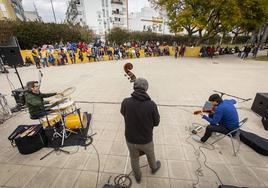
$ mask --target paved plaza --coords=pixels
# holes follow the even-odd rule
[[[226,93],[244,98],[254,98],[257,92],[268,92],[268,63],[250,60],[243,61],[234,55],[217,57],[213,59],[201,58],[185,58],[161,57],[69,65],[53,67],[42,69],[43,75],[41,92],[59,92],[73,85],[77,89],[71,98],[75,101],[108,102],[119,103],[133,91],[133,86],[124,75],[123,64],[130,61],[134,67],[133,71],[136,76],[146,78],[149,83],[148,93],[157,104],[166,105],[183,105],[180,107],[158,106],[161,118],[159,126],[154,129],[154,138],[156,157],[163,163],[161,168],[154,176],[150,172],[149,167],[142,168],[142,179],[141,184],[137,184],[132,176],[133,183],[132,187],[153,188],[191,188],[197,180],[195,172],[198,167],[193,147],[185,139],[190,136],[186,129],[194,123],[207,124],[200,116],[194,116],[192,112],[199,109],[195,107],[182,107],[185,105],[202,106],[215,89]],[[76,146],[64,148],[72,154],[54,153],[40,161],[39,159],[51,150],[48,148],[44,148],[30,155],[21,155],[16,148],[13,148],[7,138],[18,125],[39,123],[30,119],[27,111],[22,111],[0,125],[0,187],[22,187],[33,188],[52,187],[59,188],[76,187],[95,188],[98,172],[98,162],[96,153],[91,145],[87,148]],[[113,179],[116,175],[131,171],[127,148],[124,137],[124,123],[119,104],[96,104],[76,103],[82,110],[94,114],[91,122],[92,130],[98,134],[93,137],[93,143],[100,156],[100,166],[98,186],[100,188],[107,182],[111,175]],[[268,187],[268,158],[258,154],[242,142],[240,151],[237,157],[233,156],[230,138],[227,137],[215,144],[215,150],[204,150],[209,166],[215,170],[224,184],[252,187]],[[268,131],[265,131],[261,122],[261,118],[250,110],[253,100],[237,104],[240,119],[249,118],[243,129],[257,134],[268,139]],[[215,174],[203,165],[204,157],[201,155],[202,173],[198,188],[216,188],[219,182]],[[34,66],[18,68],[23,83],[38,79],[38,71]],[[0,74],[0,92],[6,94],[10,106],[14,106],[16,101],[10,96],[11,88],[4,74]],[[18,88],[19,82],[13,70],[9,69],[8,79]],[[141,166],[147,164],[146,157],[142,156],[140,162]],[[200,145],[188,139],[196,149]],[[212,142],[215,138],[211,138],[208,142]]]

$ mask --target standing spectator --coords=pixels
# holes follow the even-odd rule
[[[78,55],[81,62],[83,62],[84,59],[82,50],[80,48],[79,51]]]
[[[146,79],[142,78],[137,78],[134,83],[134,91],[129,98],[125,98],[122,103],[120,112],[124,116],[125,124],[125,136],[130,155],[131,162],[131,166],[137,183],[140,183],[141,179],[141,173],[139,163],[139,158],[141,154],[146,154],[147,159],[152,173],[153,174],[157,172],[161,165],[161,161],[156,161],[155,156],[154,150],[153,135],[153,128],[159,124],[160,118],[156,104],[152,101],[150,97],[147,93],[148,87],[148,83]]]
[[[66,52],[65,53],[64,49],[61,49],[62,61],[63,59],[64,64],[68,64],[68,60]]]
[[[251,50],[251,47],[250,46],[246,46],[244,49],[243,54],[241,58],[244,60],[247,58]]]
[[[44,69],[46,67],[48,67],[47,57],[48,55],[46,49],[42,49],[41,52],[41,58],[42,60],[41,61],[43,65]]]
[[[109,47],[107,51],[107,52],[109,59],[109,60],[113,60],[113,56],[112,47]]]
[[[212,60],[215,50],[214,45],[213,47],[208,47],[208,55]]]
[[[98,50],[98,55],[100,60],[104,60],[104,51],[103,47],[99,47],[101,48]]]
[[[72,48],[72,51],[71,49],[69,53],[70,59],[72,64],[75,64],[76,63],[76,59],[75,52]]]
[[[252,51],[254,59],[255,58],[256,58],[258,52],[259,46],[255,45],[257,46],[254,46]]]
[[[184,57],[184,54],[186,50],[186,47],[183,45],[181,45],[179,52],[179,56],[182,57]]]
[[[177,60],[179,49],[179,47],[177,45],[175,48],[175,57]]]
[[[36,50],[37,49],[33,49],[32,51],[32,55],[37,68],[38,69],[40,69],[41,68],[40,63],[40,59]]]

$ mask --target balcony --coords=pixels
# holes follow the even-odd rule
[[[123,5],[123,1],[121,0],[111,0],[111,3],[114,4],[118,4]]]
[[[124,15],[122,11],[120,11],[112,10],[112,15]]]

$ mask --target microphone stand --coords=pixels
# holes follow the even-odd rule
[[[245,99],[243,98],[228,94],[227,93],[215,90],[212,91],[218,93],[221,95],[221,99],[224,95],[228,96],[238,99],[242,100],[244,102],[252,100],[252,98]]]

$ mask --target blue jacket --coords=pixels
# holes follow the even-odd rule
[[[214,114],[213,113],[213,118],[209,118],[209,117],[204,115],[203,118],[204,119],[208,121],[211,125],[215,126],[219,124],[222,125],[226,126],[229,130],[233,130],[239,127],[239,120],[237,111],[234,105],[237,102],[233,99],[229,100],[224,100],[218,105]]]

